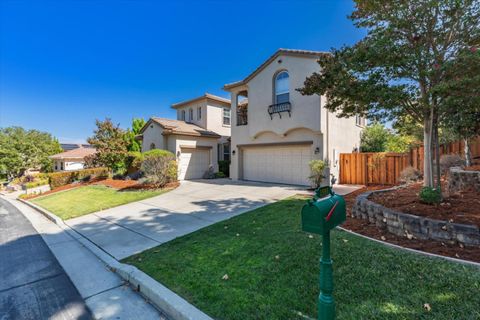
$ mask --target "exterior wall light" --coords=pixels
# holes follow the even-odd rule
[[[314,152],[315,154],[319,154],[320,152],[319,146],[318,148],[317,146]]]

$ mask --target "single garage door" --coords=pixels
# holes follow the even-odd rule
[[[302,145],[300,146],[286,146],[248,147],[243,150],[243,179],[247,180],[277,183],[301,185],[310,185],[308,178],[310,174],[309,162],[312,158],[312,153],[310,145]]]
[[[179,180],[194,179],[198,179],[203,177],[204,173],[208,170],[209,164],[210,153],[208,149],[181,148],[181,152],[179,164]]]

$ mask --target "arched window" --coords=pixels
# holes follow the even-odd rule
[[[275,86],[274,90],[275,94],[275,99],[274,103],[279,104],[289,102],[289,75],[287,71],[281,71],[276,75],[274,84]]]
[[[185,120],[185,114],[186,114],[185,110],[181,110],[181,116],[180,120],[186,121]]]
[[[151,150],[155,149],[155,145],[156,144],[152,143],[150,145],[150,150]]]
[[[189,121],[193,121],[193,110],[191,107],[189,110]]]

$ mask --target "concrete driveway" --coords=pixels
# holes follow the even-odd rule
[[[177,189],[162,195],[68,220],[66,223],[118,260],[140,252],[212,224],[232,217],[259,207],[299,193],[305,193],[305,189],[300,187],[250,182],[234,182],[227,179],[184,181]]]

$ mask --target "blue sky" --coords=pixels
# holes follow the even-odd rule
[[[108,117],[128,128],[133,117],[176,117],[170,105],[208,92],[229,97],[221,88],[226,83],[241,80],[279,48],[325,50],[358,41],[364,33],[353,26],[346,16],[353,10],[353,2],[345,0],[317,1],[142,1],[21,1],[2,0],[0,4],[0,127],[16,125],[50,132],[62,141],[84,141],[92,132],[95,120]]]

